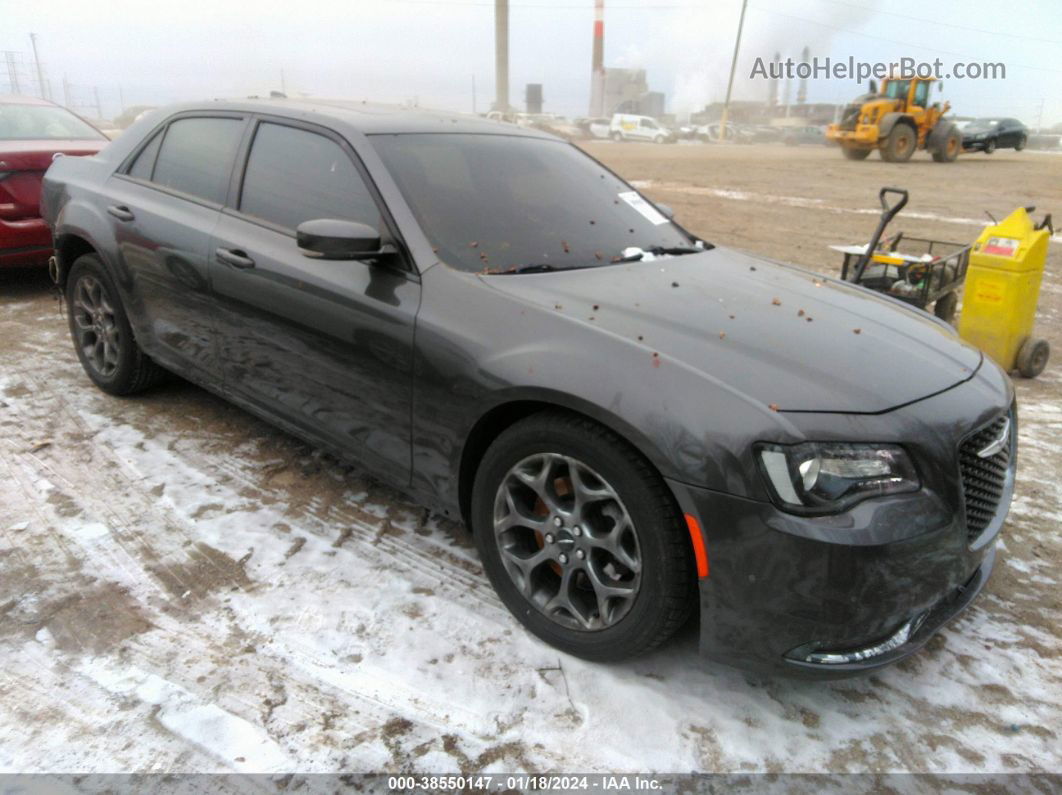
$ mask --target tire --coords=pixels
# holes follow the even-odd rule
[[[962,148],[961,134],[957,128],[952,126],[948,131],[945,137],[934,150],[932,154],[934,161],[939,162],[952,162],[956,160]]]
[[[151,360],[137,345],[127,316],[114,283],[98,256],[86,253],[74,262],[67,279],[66,292],[69,326],[76,353],[87,375],[101,390],[114,395],[127,395],[139,392],[159,382],[165,375],[165,371]]]
[[[689,616],[695,603],[696,579],[689,536],[671,493],[649,462],[614,433],[587,419],[563,413],[542,412],[519,422],[502,433],[488,449],[476,473],[472,496],[471,524],[484,567],[501,600],[531,633],[560,650],[593,661],[616,661],[647,652],[670,638]],[[570,498],[578,483],[607,496],[585,503],[590,509],[580,515]],[[629,519],[617,540],[607,531],[617,516]],[[601,585],[628,592],[599,600]],[[612,554],[599,545],[610,539],[626,558]],[[539,485],[532,488],[526,479],[538,475]],[[504,528],[498,525],[516,516],[515,522]]]
[[[916,132],[910,124],[898,122],[893,127],[881,145],[880,152],[883,160],[896,163],[909,161],[917,146],[918,137]]]
[[[841,149],[845,157],[850,160],[855,160],[859,161],[864,160],[869,156],[871,150],[867,149],[861,149],[852,147],[842,146]]]
[[[1017,355],[1015,367],[1022,376],[1028,378],[1035,378],[1044,370],[1050,354],[1050,347],[1047,340],[1029,337],[1022,345]]]
[[[939,318],[950,324],[954,325],[954,321],[958,300],[958,295],[954,292],[949,292],[939,298],[934,304],[934,314]]]
[[[993,154],[997,147],[997,143],[995,139],[991,139],[984,144],[983,152],[987,155]]]
[[[615,142],[620,142],[624,139],[620,132],[616,131],[611,133],[611,139]]]
[[[1022,151],[1026,147],[1027,143],[1027,136],[1022,135],[1015,144],[1014,148],[1016,152],[1017,151]]]
[[[658,135],[653,139],[653,143],[656,144],[663,144],[665,141],[664,137]]]

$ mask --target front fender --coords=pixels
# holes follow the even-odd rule
[[[910,116],[901,112],[889,112],[884,115],[878,124],[879,130],[879,140],[886,138],[891,132],[897,123],[902,122],[908,123],[917,129],[917,127]]]

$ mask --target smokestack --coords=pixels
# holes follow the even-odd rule
[[[773,110],[778,105],[778,80],[773,78],[769,80],[768,87],[768,92],[767,105],[769,110]],[[776,52],[774,55],[774,61],[776,64],[780,62],[780,53]]]
[[[505,112],[509,111],[509,72],[508,39],[509,26],[508,21],[508,0],[495,0],[495,53],[496,91],[495,110]]]
[[[589,113],[590,118],[604,116],[605,71],[603,61],[603,18],[604,0],[595,0],[595,15],[593,33],[591,78],[591,89]]]
[[[796,100],[797,104],[800,105],[805,104],[807,97],[807,77],[800,79]],[[802,61],[805,63],[810,63],[810,54],[809,47],[805,46],[802,51]]]

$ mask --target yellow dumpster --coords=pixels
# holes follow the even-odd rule
[[[965,281],[963,307],[958,328],[961,337],[980,348],[1006,370],[1017,370],[1025,377],[1035,377],[1044,369],[1049,355],[1049,346],[1046,340],[1034,338],[1032,332],[1049,239],[1053,231],[1049,215],[1036,227],[1028,213],[1036,208],[1019,208],[1000,223],[986,227],[973,246]]]

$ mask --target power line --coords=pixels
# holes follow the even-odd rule
[[[878,9],[842,0],[825,0],[825,2],[871,12],[876,15],[885,15],[912,20],[936,26],[946,27],[998,36],[1055,44],[1062,44],[1062,40],[1047,39],[1033,36],[1009,33],[946,22]]]
[[[904,47],[925,50],[953,56],[974,61],[966,54],[908,42],[901,41],[833,25],[819,21],[797,16],[758,6],[750,6],[756,10],[782,17],[811,24],[854,35],[877,40]],[[1062,73],[1062,70],[1021,64],[1005,64],[1005,66],[1057,73]]]

